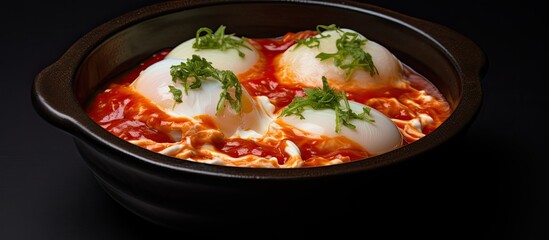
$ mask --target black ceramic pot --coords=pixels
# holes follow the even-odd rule
[[[32,91],[33,103],[38,113],[46,120],[74,137],[77,147],[102,186],[119,203],[136,214],[158,224],[178,229],[190,229],[205,226],[227,226],[233,224],[278,223],[281,218],[302,223],[325,220],[337,216],[351,216],[357,212],[357,196],[365,194],[365,184],[371,184],[373,171],[411,159],[421,160],[423,154],[460,135],[471,123],[480,109],[482,97],[480,80],[486,68],[485,56],[479,47],[466,37],[446,27],[375,6],[348,1],[170,1],[150,6],[125,14],[94,29],[74,43],[60,59],[46,68],[36,77]],[[334,24],[355,30],[392,51],[400,60],[431,80],[448,100],[454,112],[437,130],[416,142],[384,154],[355,162],[323,167],[295,169],[259,169],[218,166],[177,159],[152,152],[129,143],[107,132],[88,117],[84,110],[86,102],[104,81],[123,72],[161,49],[174,46],[194,36],[196,29],[204,26],[214,28],[222,24],[230,27],[231,31],[243,36],[264,37],[282,36],[287,32],[314,29],[319,24]]]

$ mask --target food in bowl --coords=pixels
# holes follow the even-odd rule
[[[87,113],[94,121],[113,134],[138,146],[172,157],[205,163],[231,166],[263,168],[295,168],[331,165],[364,159],[385,153],[416,141],[433,131],[451,115],[452,109],[440,91],[425,77],[398,59],[388,49],[353,30],[333,25],[319,25],[315,31],[307,29],[269,38],[242,37],[225,33],[226,28],[223,24],[215,31],[206,27],[198,29],[195,37],[169,49],[162,49],[121,78],[111,79],[108,85],[92,97],[87,107]]]

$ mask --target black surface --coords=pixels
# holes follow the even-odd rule
[[[93,28],[114,17],[156,1],[91,1],[76,3],[69,1],[15,1],[0,14],[2,56],[1,60],[2,84],[0,91],[2,111],[0,121],[3,130],[0,136],[0,239],[107,239],[190,238],[244,236],[263,232],[257,238],[320,237],[357,234],[361,239],[373,235],[393,236],[480,239],[549,239],[549,164],[546,157],[545,102],[548,88],[546,72],[547,37],[541,36],[545,30],[543,23],[544,10],[540,6],[522,0],[511,5],[486,3],[479,1],[428,2],[418,1],[369,1],[374,4],[416,17],[442,24],[469,37],[483,48],[489,60],[488,72],[483,81],[484,103],[481,111],[464,138],[450,144],[428,155],[429,159],[422,162],[411,162],[386,171],[385,181],[364,192],[378,199],[370,214],[363,219],[334,219],[334,223],[320,222],[317,228],[303,228],[291,219],[281,219],[280,225],[266,226],[262,229],[247,229],[246,224],[230,233],[212,231],[196,233],[175,232],[152,224],[136,216],[113,201],[99,186],[77,151],[71,137],[46,123],[34,112],[30,100],[31,83],[40,70],[56,60],[74,41]]]

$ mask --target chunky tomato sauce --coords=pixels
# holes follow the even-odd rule
[[[161,110],[153,103],[133,91],[129,86],[142,70],[155,63],[164,59],[171,49],[165,49],[158,52],[100,92],[91,100],[87,112],[91,118],[111,133],[125,140],[149,140],[157,145],[151,144],[145,147],[153,150],[160,144],[180,141],[167,133],[175,126],[192,129],[189,122],[171,116]],[[380,111],[393,120],[403,135],[405,144],[410,143],[435,130],[451,113],[451,109],[442,97],[430,83],[405,66],[405,74],[406,80],[410,81],[412,87],[403,89],[390,88],[356,92],[347,91],[347,98],[367,105]],[[250,39],[251,44],[260,50],[262,57],[259,63],[251,70],[238,76],[243,87],[253,96],[267,96],[278,110],[289,104],[295,96],[305,96],[301,88],[293,88],[279,84],[275,75],[274,59],[295,43],[295,39],[301,39],[316,35],[315,31],[304,31],[296,33],[289,33],[280,38],[272,39]],[[354,145],[349,140],[336,138],[329,140],[335,144],[328,144],[324,143],[322,148],[317,147],[317,141],[312,141],[308,138],[301,138],[299,134],[288,132],[288,136],[300,149],[302,158],[305,162],[304,166],[324,165],[327,160],[340,159],[344,162],[368,157],[369,153]],[[275,157],[279,164],[284,164],[289,158],[280,143],[263,143],[242,139],[226,139],[213,137],[212,144],[218,151],[234,158],[250,155],[265,157]],[[431,118],[420,133],[410,128],[409,121],[422,114],[426,114]],[[215,129],[215,123],[208,121],[206,117],[202,122],[205,127]],[[434,97],[438,101],[429,101],[425,94]]]

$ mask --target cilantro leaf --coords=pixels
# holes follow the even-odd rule
[[[296,45],[294,49],[295,49],[303,45],[309,48],[314,48],[314,47],[318,48],[320,45],[320,39],[326,38],[331,36],[330,34],[326,35],[322,34],[323,31],[330,30],[339,30],[339,28],[334,24],[332,24],[327,26],[325,25],[317,25],[316,30],[320,34],[304,39],[297,39],[295,40],[297,44]]]
[[[378,73],[377,69],[374,64],[371,55],[363,50],[362,46],[369,40],[365,39],[361,39],[357,33],[349,32],[343,32],[340,36],[340,38],[336,40],[336,44],[337,52],[333,53],[327,53],[323,52],[318,54],[316,57],[322,61],[333,58],[334,64],[346,72],[346,79],[348,79],[356,69],[361,68],[371,74],[372,76]]]
[[[240,50],[240,46],[251,50],[251,48],[244,44],[244,39],[235,39],[233,34],[225,34],[225,25],[220,25],[218,29],[214,33],[212,29],[205,27],[203,27],[197,30],[195,40],[192,47],[197,50],[204,49],[218,49],[222,51],[225,51],[229,49],[233,49],[237,50],[240,57],[245,57],[245,54]]]
[[[334,65],[345,71],[345,79],[349,78],[355,70],[361,68],[371,74],[372,76],[378,73],[377,69],[374,64],[371,55],[363,50],[362,46],[369,40],[360,38],[358,33],[342,31],[339,27],[334,24],[329,25],[317,25],[316,29],[320,34],[309,38],[296,40],[297,45],[294,49],[303,45],[309,48],[318,48],[320,45],[320,39],[326,38],[332,36],[328,34],[324,36],[323,31],[336,31],[340,36],[340,38],[336,40],[336,44],[337,52],[331,53],[321,52],[315,57],[318,58],[322,61],[332,58],[334,62]]]
[[[224,101],[227,101],[235,111],[240,112],[241,108],[241,103],[242,87],[236,76],[233,72],[226,70],[219,70],[213,67],[206,59],[196,55],[192,55],[192,57],[185,62],[182,62],[178,65],[171,66],[170,73],[172,77],[172,81],[176,82],[179,81],[184,88],[186,96],[188,93],[188,89],[195,89],[201,87],[203,81],[210,78],[217,80],[221,82],[223,91],[220,94],[220,98],[217,104],[217,108],[216,109],[218,113],[224,108]],[[181,97],[182,91],[170,85],[170,91],[173,95],[176,102],[182,102]],[[234,91],[234,96],[229,93],[230,91]]]
[[[173,94],[174,98],[174,99],[177,103],[181,103],[182,101],[182,91],[179,89],[173,86],[169,86],[169,92]]]

